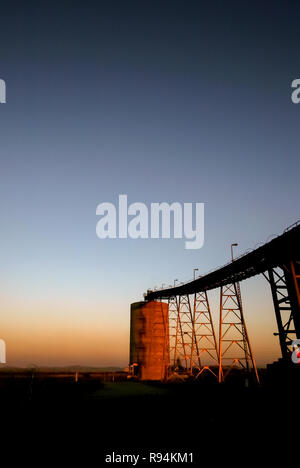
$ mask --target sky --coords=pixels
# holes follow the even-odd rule
[[[8,2],[1,6],[0,51],[0,78],[6,81],[7,103],[0,105],[0,212],[1,216],[0,271],[0,337],[7,342],[7,364],[124,366],[128,364],[130,303],[141,300],[147,288],[192,279],[194,267],[202,274],[229,261],[231,242],[237,242],[236,255],[278,234],[299,219],[299,179],[300,161],[298,149],[300,106],[291,102],[291,82],[300,76],[299,2],[253,1],[123,1],[76,1]],[[182,239],[99,239],[96,235],[96,206],[103,202],[117,203],[119,194],[128,194],[128,203],[179,202],[205,203],[205,243],[200,250],[186,250]],[[246,319],[254,353],[260,366],[279,358],[278,338],[273,336],[276,326],[270,291],[265,279],[258,276],[241,284]],[[218,325],[218,290],[210,294],[216,330]]]

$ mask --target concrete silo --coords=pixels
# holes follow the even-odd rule
[[[130,366],[136,376],[141,380],[162,380],[166,375],[169,355],[168,350],[168,304],[157,301],[151,301],[149,302],[138,302],[131,304],[130,339]]]

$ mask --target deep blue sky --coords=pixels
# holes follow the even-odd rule
[[[96,326],[108,335],[116,324],[121,334],[119,355],[102,359],[102,350],[93,362],[126,364],[129,303],[140,299],[147,287],[191,278],[194,266],[204,272],[229,260],[231,242],[239,242],[239,253],[281,231],[299,218],[299,137],[300,105],[291,104],[291,81],[300,77],[299,2],[270,2],[131,1],[11,2],[1,6],[0,49],[0,77],[7,83],[7,104],[0,106],[0,210],[1,216],[0,273],[3,304],[4,335],[9,342],[10,331],[19,326],[20,341],[24,323],[34,323],[42,336],[52,316],[54,328],[64,314],[72,332],[73,321],[87,319],[87,330]],[[116,201],[119,193],[128,193],[129,202],[205,202],[205,245],[200,251],[186,251],[182,240],[99,240],[96,236],[96,206],[102,201]],[[29,334],[21,351],[11,345],[12,361],[21,362],[20,352],[38,362],[38,352],[31,352]],[[270,307],[269,298],[264,299],[263,286],[259,286],[249,299],[251,305],[260,290],[259,308]],[[71,352],[66,362],[79,360]],[[71,314],[74,302],[78,310]],[[70,309],[69,316],[65,311],[66,303]],[[273,325],[270,308],[269,326]],[[52,356],[49,362],[60,362]]]

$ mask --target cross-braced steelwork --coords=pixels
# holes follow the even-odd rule
[[[192,318],[190,304],[188,296],[179,296],[178,298],[174,296],[169,299],[169,331],[170,337],[169,341],[170,359],[170,365],[173,372],[186,372],[189,368],[191,352],[192,328]]]
[[[180,340],[178,340],[178,335],[180,332],[180,317],[178,311],[178,304],[176,296],[171,296],[168,301],[169,317],[169,362],[171,370],[173,370],[180,366],[181,366],[181,360],[184,355],[181,348],[182,348]]]
[[[184,372],[183,373],[191,372],[192,366],[193,342],[196,338],[194,334],[193,324],[194,324],[192,311],[191,309],[190,300],[188,295],[169,298],[169,331],[170,337],[169,341],[170,359],[171,370],[176,373]]]
[[[290,352],[289,343],[291,340],[291,333],[287,333],[283,325],[289,323],[293,323],[295,332],[294,337],[300,338],[300,239],[300,221],[284,230],[282,234],[261,246],[245,254],[223,266],[205,275],[200,276],[192,281],[175,286],[163,289],[155,291],[149,289],[145,295],[147,301],[155,300],[159,298],[163,299],[176,298],[175,296],[196,294],[200,291],[205,291],[221,287],[225,288],[233,284],[259,274],[264,274],[267,272],[273,272],[274,278],[272,291],[278,325],[281,349],[284,358],[289,359]],[[276,277],[274,271],[278,268],[283,269],[286,283],[277,288],[275,283]],[[286,288],[290,303],[284,304],[277,301],[281,299],[278,295],[278,290]],[[287,309],[285,314],[283,307],[287,307],[290,305],[292,309]],[[288,317],[285,322],[284,315]],[[290,335],[288,339],[284,337]],[[278,307],[281,303],[282,307]]]
[[[259,382],[255,361],[252,352],[244,318],[240,289],[238,282],[221,287],[220,293],[220,314],[219,347],[219,382],[222,382],[233,368],[238,368],[243,369],[249,373],[253,371],[256,381]]]
[[[210,372],[217,377],[217,376],[213,369],[214,367],[218,366],[219,361],[217,344],[210,308],[206,290],[203,292],[199,292],[194,295],[193,322],[192,323],[192,337],[191,360],[190,369],[191,367],[191,373],[198,377],[207,371]]]
[[[216,375],[212,367],[218,365],[218,355],[216,339],[208,300],[206,291],[194,294],[193,305],[192,307],[189,295],[173,296],[169,298],[169,355],[171,371],[173,374],[188,373],[196,377],[200,376],[206,371]]]
[[[279,340],[283,359],[289,361],[290,361],[292,351],[293,353],[292,343],[296,338],[300,338],[300,262],[292,261],[278,268],[273,268],[268,271],[269,277],[263,274],[270,283],[274,306],[278,329]]]
[[[179,360],[181,355],[182,357],[181,366],[186,373],[190,369],[190,365],[192,352],[193,328],[193,321],[191,307],[189,297],[188,295],[184,295],[179,297],[177,302],[178,308],[178,322],[179,326],[177,326],[177,345],[176,349]]]

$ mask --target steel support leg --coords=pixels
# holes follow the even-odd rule
[[[290,362],[292,350],[292,343],[296,338],[300,339],[300,262],[294,260],[278,268],[270,269],[268,272],[268,277],[264,275],[270,283],[278,330],[279,341],[283,358],[286,362]]]
[[[219,365],[219,361],[217,343],[208,299],[206,291],[197,293],[194,296],[193,323],[192,349],[191,358],[191,371],[197,378],[206,371],[210,372],[217,377],[217,376],[213,368]]]
[[[240,288],[238,282],[221,287],[220,293],[220,319],[219,342],[219,382],[222,382],[234,368],[241,368],[249,374],[252,370],[255,379],[259,384],[259,379],[245,323],[241,297]]]

